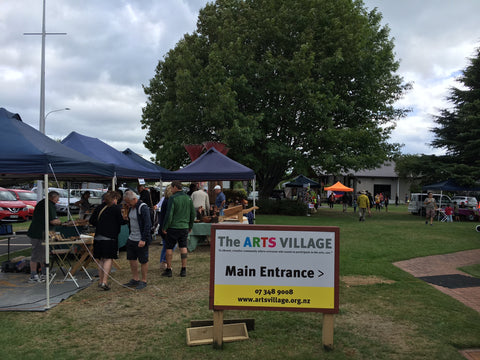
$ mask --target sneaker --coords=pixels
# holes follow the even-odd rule
[[[180,277],[186,277],[186,268],[182,268],[180,273]]]
[[[136,287],[139,283],[140,281],[139,280],[129,279],[131,280],[127,283],[123,284],[124,286],[129,287]]]
[[[167,277],[172,277],[172,269],[167,268],[167,270],[166,268],[162,274],[162,276]]]
[[[38,274],[34,274],[36,275],[31,276],[29,280],[29,283],[41,283],[45,282],[45,279],[40,278]]]
[[[425,221],[426,226],[428,223],[428,221]]]
[[[140,290],[146,288],[147,284],[147,283],[143,281],[139,281],[138,285],[134,288],[137,290]]]
[[[102,290],[106,291],[110,290],[110,288],[107,284],[103,283],[99,286]]]
[[[38,275],[36,274],[34,275],[33,275],[30,277],[28,282],[31,283],[41,282],[40,281],[40,279]]]

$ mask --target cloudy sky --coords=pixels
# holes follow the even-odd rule
[[[46,87],[45,106],[47,135],[55,139],[63,139],[72,131],[101,139],[118,150],[130,148],[148,159],[152,154],[142,145],[146,131],[140,127],[141,112],[146,100],[142,87],[153,77],[157,63],[184,35],[195,30],[199,11],[209,0],[85,0],[81,1],[47,0],[46,32],[64,32],[68,35],[47,35],[46,40]],[[399,74],[414,87],[397,105],[413,109],[411,115],[398,122],[391,141],[405,144],[402,153],[439,153],[427,144],[433,139],[429,129],[433,126],[432,115],[449,106],[445,101],[449,87],[456,85],[455,78],[468,64],[468,59],[480,45],[480,28],[478,24],[480,0],[364,0],[368,9],[377,7],[395,39],[395,53],[401,64]],[[19,113],[24,121],[35,128],[39,127],[41,36],[23,34],[41,32],[42,20],[42,0],[0,0],[0,105],[12,112]],[[48,112],[68,107],[71,111]]]

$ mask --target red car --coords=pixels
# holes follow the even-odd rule
[[[22,202],[17,200],[15,196],[9,191],[5,189],[0,187],[0,221],[24,221],[28,220],[28,210],[26,205]]]
[[[27,205],[28,211],[28,215],[30,219],[33,217],[33,213],[36,205],[37,203],[37,194],[34,192],[29,190],[19,189],[6,189],[9,191],[15,196],[17,200],[21,201],[25,204]]]

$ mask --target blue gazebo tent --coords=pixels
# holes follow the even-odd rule
[[[156,171],[160,171],[162,175],[162,180],[174,180],[174,173],[145,159],[141,156],[136,153],[132,150],[128,148],[121,152],[141,165],[152,170]]]
[[[50,175],[54,174],[57,179],[66,180],[80,179],[91,180],[105,180],[111,178],[114,173],[113,166],[104,163],[75,150],[63,145],[43,134],[29,125],[23,122],[19,114],[14,114],[3,108],[0,108],[0,159],[0,183],[13,183],[18,179],[25,179],[40,180],[45,174]]]
[[[323,186],[322,185],[315,181],[303,175],[299,175],[291,181],[284,184],[285,187],[304,187],[310,185],[311,188],[320,188]]]
[[[44,134],[23,122],[19,114],[12,113],[4,108],[0,108],[0,164],[0,183],[7,184],[12,184],[20,180],[38,180],[42,179],[47,185],[50,174],[58,180],[104,180],[110,178],[114,175],[113,166],[103,163],[59,143],[51,139]],[[46,257],[46,274],[49,279],[49,234],[45,231]],[[50,282],[46,281],[46,308],[50,307]],[[48,201],[45,201],[45,222],[48,222]],[[44,197],[47,197],[48,186],[46,186]]]
[[[185,181],[219,181],[252,180],[255,178],[255,174],[253,170],[231,159],[214,148],[211,148],[190,164],[179,170],[173,172],[172,174],[176,180]]]
[[[457,184],[454,180],[450,179],[444,181],[438,183],[422,186],[422,191],[435,190],[457,192],[459,192],[480,191],[480,187],[464,187]]]
[[[71,132],[61,143],[65,145],[97,160],[114,166],[115,171],[117,178],[141,178],[159,180],[162,178],[162,171],[148,168],[140,164],[121,152],[115,149],[109,145],[98,139],[80,134],[76,132]]]

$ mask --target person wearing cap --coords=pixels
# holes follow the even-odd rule
[[[367,193],[363,190],[362,190],[359,195],[357,201],[359,209],[359,221],[365,221],[365,215],[368,209],[369,214],[370,212],[370,201],[366,194]]]
[[[216,185],[214,188],[214,190],[217,196],[216,195],[215,206],[217,211],[219,211],[219,215],[222,216],[224,215],[224,210],[225,206],[226,198],[222,190],[220,185]]]
[[[209,197],[206,191],[205,191],[201,189],[198,189],[192,193],[191,196],[195,210],[197,214],[197,219],[198,217],[198,209],[202,207],[204,212],[208,212],[210,208],[210,204]],[[205,214],[203,215],[207,215],[209,214]]]

